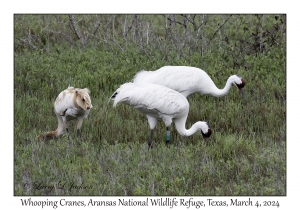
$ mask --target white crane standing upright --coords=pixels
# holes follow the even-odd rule
[[[129,105],[143,113],[147,115],[147,116],[151,131],[150,132],[150,138],[148,142],[149,148],[150,148],[152,141],[153,129],[154,129],[158,119],[162,119],[166,126],[167,130],[166,143],[169,143],[170,139],[170,127],[173,118],[176,128],[180,135],[185,136],[190,136],[199,130],[200,130],[204,138],[208,138],[212,132],[207,122],[199,121],[194,124],[189,130],[185,128],[186,121],[189,111],[189,104],[186,98],[181,94],[169,88],[159,85],[148,83],[139,84],[133,83],[125,83],[118,88],[113,94],[110,98],[110,100],[114,100],[114,107],[119,103],[123,103]]]
[[[227,81],[225,87],[222,89],[218,89],[212,80],[205,71],[198,68],[186,66],[165,66],[155,71],[145,71],[143,70],[136,74],[133,80],[134,83],[149,83],[158,84],[170,88],[179,92],[186,97],[194,93],[198,92],[201,94],[208,94],[216,97],[220,97],[226,95],[230,89],[232,85],[234,85],[239,88],[241,92],[243,97],[245,98],[244,91],[245,82],[243,78],[239,76],[235,75],[230,76]]]

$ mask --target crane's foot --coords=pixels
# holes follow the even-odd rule
[[[148,142],[148,150],[151,149],[152,149],[152,142]]]

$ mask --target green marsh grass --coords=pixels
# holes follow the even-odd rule
[[[63,62],[56,62],[55,55],[32,54],[15,57],[14,138],[14,179],[15,195],[286,195],[286,141],[285,110],[285,83],[276,81],[272,75],[264,81],[256,80],[253,75],[257,68],[249,72],[241,69],[237,72],[247,80],[246,88],[247,100],[243,101],[238,89],[233,87],[225,97],[217,98],[195,94],[188,98],[190,105],[190,111],[187,121],[187,128],[199,120],[209,121],[214,133],[208,141],[204,141],[199,132],[188,138],[183,138],[177,133],[174,124],[171,129],[171,145],[168,149],[165,144],[165,127],[162,122],[158,122],[154,135],[155,147],[148,150],[149,127],[145,116],[132,108],[121,104],[114,108],[108,98],[119,85],[127,81],[139,70],[132,67],[122,70],[128,73],[122,78],[114,67],[109,71],[94,68],[80,67],[79,63],[98,52],[86,51],[82,55],[72,51],[66,52],[64,56],[78,57],[65,70]],[[53,109],[54,100],[60,91],[70,85],[90,88],[93,107],[89,117],[83,121],[82,139],[77,139],[74,121],[69,124],[71,140],[65,135],[58,139],[45,142],[36,141],[35,137],[43,132],[57,129],[57,121]],[[219,88],[225,85],[227,76],[214,78]],[[40,68],[44,62],[50,62],[51,68]],[[118,74],[120,78],[111,85],[111,78]],[[69,189],[72,185],[80,186],[84,189]],[[51,189],[45,189],[41,186],[55,186]],[[284,78],[285,72],[279,73]]]

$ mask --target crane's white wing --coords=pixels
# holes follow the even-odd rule
[[[203,94],[206,94],[205,90],[210,89],[209,87],[214,84],[211,79],[206,72],[198,68],[186,66],[165,66],[155,71],[141,71],[135,75],[134,80],[133,78],[134,83],[152,83],[162,85],[177,91],[181,93],[186,96],[195,92],[199,92]]]
[[[164,115],[176,116],[179,113],[189,108],[189,105],[185,97],[179,93],[173,90],[163,86],[149,83],[142,84],[128,83],[124,83],[111,97],[114,101],[114,107],[119,103],[123,103],[132,106],[140,111],[145,114],[155,115],[155,113],[159,115],[163,114]]]

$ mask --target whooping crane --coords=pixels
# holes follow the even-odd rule
[[[200,130],[204,138],[208,138],[212,132],[207,122],[199,121],[194,124],[188,131],[185,127],[186,122],[189,111],[189,104],[186,98],[181,94],[169,88],[159,85],[148,83],[139,84],[133,83],[125,83],[118,88],[113,94],[110,98],[110,100],[114,100],[114,107],[119,103],[127,104],[147,115],[148,122],[150,126],[150,138],[148,142],[149,148],[150,148],[152,141],[153,129],[154,129],[158,119],[162,119],[162,120],[167,128],[166,143],[169,143],[170,139],[170,127],[173,118],[176,128],[179,134],[183,136],[189,136],[193,135],[196,131]]]
[[[216,97],[220,97],[226,95],[230,89],[232,84],[238,87],[241,92],[244,99],[245,99],[244,89],[245,83],[244,79],[242,77],[235,75],[230,76],[227,81],[225,87],[222,89],[218,89],[212,80],[205,71],[198,68],[186,66],[165,66],[155,71],[147,71],[143,70],[136,74],[133,80],[134,83],[152,83],[162,85],[177,91],[184,95],[186,97],[194,93],[198,92],[201,94],[208,94]]]
[[[55,131],[51,131],[39,136],[38,135],[38,139],[42,139],[46,140],[61,136],[62,135],[67,132],[68,134],[68,121],[76,119],[77,121],[77,137],[80,137],[81,133],[80,129],[82,125],[83,119],[88,117],[91,108],[93,107],[91,101],[89,94],[90,91],[86,88],[83,89],[71,87],[69,87],[60,93],[56,99],[54,106],[54,110],[56,115],[58,119],[58,127]]]

